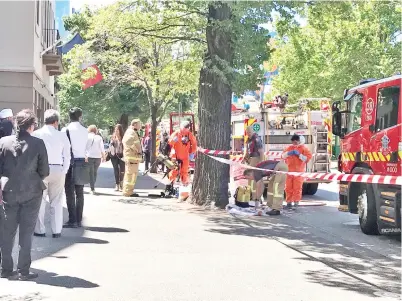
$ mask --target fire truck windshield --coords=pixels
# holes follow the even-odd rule
[[[362,103],[362,99],[363,99],[362,95],[355,93],[357,94],[353,94],[353,96],[345,98],[346,101],[347,99],[347,112],[345,115],[345,120],[346,124],[342,127],[346,128],[346,133],[349,133],[359,129],[361,126]]]

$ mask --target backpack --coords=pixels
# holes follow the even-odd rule
[[[249,201],[251,201],[252,194],[251,189],[251,187],[247,185],[248,186],[239,186],[236,190],[234,196],[235,201],[235,205],[236,205],[242,208],[246,208],[249,207]]]

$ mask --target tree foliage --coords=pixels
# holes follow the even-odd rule
[[[273,85],[276,91],[282,93],[289,92],[291,102],[295,102],[300,97],[329,97],[337,100],[342,97],[344,89],[356,85],[362,78],[381,78],[389,76],[400,70],[401,62],[401,42],[396,39],[397,35],[401,33],[401,7],[400,2],[392,1],[344,1],[340,2],[315,2],[306,6],[302,14],[307,20],[306,27],[284,26],[280,27],[282,36],[279,47],[272,56],[272,63],[280,67],[279,76],[274,78]]]

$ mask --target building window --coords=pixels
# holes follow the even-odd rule
[[[36,1],[36,22],[39,27],[40,23],[39,25],[40,16],[40,7],[39,2],[41,1],[37,0]]]
[[[400,86],[394,86],[383,88],[378,90],[377,106],[376,125],[375,127],[377,132],[390,127],[397,125],[398,121],[399,104],[400,90]]]

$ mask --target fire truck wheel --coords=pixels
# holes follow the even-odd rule
[[[357,201],[358,213],[359,217],[359,221],[362,232],[369,235],[375,235],[379,233],[378,230],[377,218],[376,207],[374,196],[372,192],[372,188],[366,184],[362,184],[358,185],[359,189]]]
[[[313,195],[317,192],[318,188],[318,183],[311,183],[307,185],[307,194],[309,195]]]

